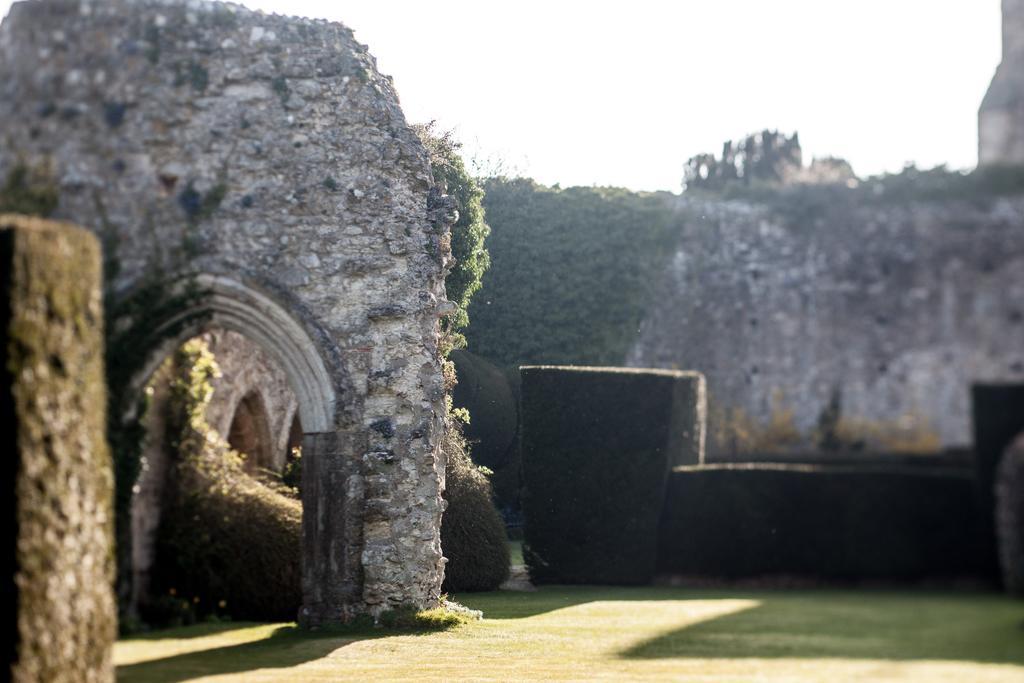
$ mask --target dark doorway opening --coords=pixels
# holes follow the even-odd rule
[[[246,456],[245,469],[250,472],[263,468],[271,468],[273,463],[271,455],[271,437],[268,418],[262,398],[255,390],[242,398],[237,407],[229,430],[228,441],[231,448]]]

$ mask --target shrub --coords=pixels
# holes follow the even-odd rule
[[[1024,596],[1024,438],[1020,438],[1007,450],[998,467],[995,483],[995,520],[999,559],[1004,587],[1013,595]]]
[[[495,590],[508,578],[510,564],[509,550],[503,522],[492,501],[490,484],[485,473],[472,462],[466,450],[465,440],[457,423],[452,420],[444,435],[443,448],[447,462],[444,498],[448,503],[442,519],[441,536],[442,549],[447,560],[443,589],[448,592]]]
[[[467,310],[474,293],[480,289],[483,275],[490,265],[490,258],[484,243],[491,231],[485,220],[485,214],[482,201],[484,193],[476,181],[467,172],[458,151],[461,146],[453,137],[451,132],[438,133],[432,124],[414,127],[430,156],[431,168],[434,179],[455,202],[459,216],[451,228],[451,250],[455,263],[445,280],[447,297],[458,306],[456,312],[445,319],[444,324],[455,334],[470,323]],[[460,338],[457,344],[461,344],[465,341]]]
[[[204,415],[213,391],[209,380],[218,372],[215,361],[203,342],[192,339],[174,355],[175,372],[167,407],[167,428],[177,460],[169,476],[166,502],[158,532],[153,596],[171,596],[191,602],[197,615],[216,613],[242,619],[263,620],[294,620],[301,603],[301,503],[243,472],[241,458],[207,425]]]
[[[523,469],[524,557],[534,581],[542,582],[631,584],[649,582],[655,573],[657,530],[669,468],[674,465],[702,460],[705,382],[699,373],[579,367],[525,367],[521,369],[521,453]]]
[[[837,579],[953,577],[972,574],[994,576],[994,567],[979,531],[980,523],[970,467],[942,468],[928,465],[822,465],[740,464],[677,468],[670,477],[659,540],[659,573],[732,578],[768,575],[802,575]]]

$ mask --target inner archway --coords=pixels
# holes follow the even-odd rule
[[[242,454],[241,469],[244,474],[238,514],[271,516],[266,523],[287,536],[278,544],[291,548],[277,575],[291,576],[288,601],[300,591],[301,543],[301,505],[294,480],[285,485],[282,476],[291,448],[302,449],[304,418],[328,433],[333,425],[333,387],[317,346],[291,316],[264,294],[231,280],[209,276],[195,279],[205,288],[193,300],[193,307],[175,311],[155,330],[156,342],[129,386],[136,396],[146,395],[148,407],[142,420],[145,435],[138,478],[130,502],[130,592],[132,608],[153,604],[153,598],[169,601],[161,592],[174,582],[161,581],[163,536],[176,491],[170,486],[181,460],[182,425],[198,415],[192,413],[184,420],[180,405],[172,405],[175,383],[194,381],[197,370],[179,367],[182,350],[198,343],[216,365],[206,379],[208,386],[187,388],[186,395],[204,396],[201,418],[208,431],[199,441]],[[294,618],[297,603],[278,612],[277,617]],[[116,405],[133,407],[140,404],[129,395]],[[216,514],[216,520],[233,518],[231,507]],[[226,553],[225,564],[239,553]],[[137,418],[127,411],[125,421]]]
[[[266,409],[262,398],[258,391],[253,391],[242,398],[235,411],[227,436],[227,441],[231,448],[245,456],[246,471],[252,472],[273,467],[270,428]]]

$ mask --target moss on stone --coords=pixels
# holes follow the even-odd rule
[[[117,626],[112,587],[114,569],[111,506],[113,480],[104,432],[106,401],[103,383],[101,269],[99,244],[91,234],[73,225],[11,215],[0,215],[0,343],[4,356],[0,386],[0,430],[7,455],[7,512],[14,534],[9,537],[7,577],[14,575],[16,609],[6,612],[11,635],[9,670],[14,680],[99,680],[112,678],[110,653]],[[69,586],[55,595],[54,585]]]

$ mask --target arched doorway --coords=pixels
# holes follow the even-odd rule
[[[230,447],[244,456],[246,469],[250,472],[272,469],[274,464],[273,459],[272,437],[269,425],[269,420],[263,399],[258,391],[251,391],[243,397],[237,406],[228,432],[227,441]]]
[[[142,424],[145,432],[138,477],[131,494],[128,531],[121,537],[130,551],[121,572],[133,609],[149,600],[158,548],[157,542],[166,501],[165,484],[177,454],[171,446],[176,434],[169,433],[164,410],[171,378],[164,375],[168,359],[189,342],[198,340],[223,360],[225,373],[218,367],[212,401],[204,413],[214,436],[219,436],[228,446],[245,455],[244,471],[257,476],[279,473],[286,463],[285,448],[303,441],[302,427],[309,422],[321,433],[331,433],[336,422],[333,415],[335,388],[317,346],[294,319],[267,295],[241,283],[217,276],[199,276],[175,287],[188,287],[195,293],[190,307],[175,310],[147,333],[154,343],[113,407],[126,425],[138,420],[138,398],[144,395],[149,406]]]

